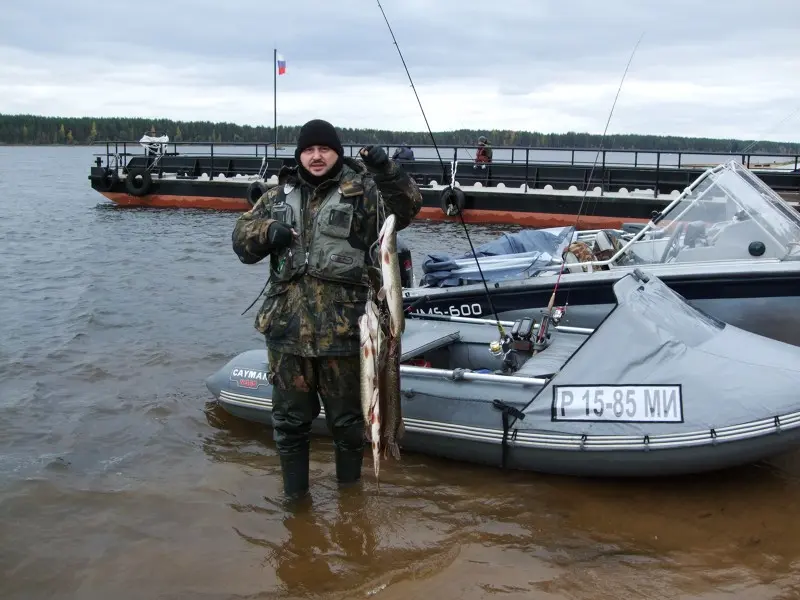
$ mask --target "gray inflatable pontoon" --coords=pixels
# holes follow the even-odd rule
[[[800,439],[800,348],[744,331],[699,312],[657,278],[637,270],[614,283],[617,305],[594,331],[551,326],[548,345],[534,354],[530,339],[537,333],[536,318],[503,324],[513,341],[492,354],[489,344],[500,336],[495,322],[463,318],[408,318],[402,344],[401,388],[406,432],[401,444],[403,450],[523,470],[586,476],[654,476],[707,471],[754,462],[796,447]],[[226,411],[241,418],[270,424],[271,388],[266,375],[266,349],[254,349],[238,355],[205,382]],[[316,432],[327,433],[323,412],[313,425]]]

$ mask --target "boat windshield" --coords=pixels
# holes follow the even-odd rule
[[[677,263],[718,261],[772,259],[785,260],[800,259],[800,214],[762,181],[736,161],[731,161],[703,174],[691,187],[668,206],[656,224],[648,226],[644,232],[627,243],[622,254],[611,262],[616,265]]]

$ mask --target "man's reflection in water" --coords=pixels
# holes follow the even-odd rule
[[[297,501],[283,501],[267,497],[263,513],[271,522],[265,526],[271,531],[272,517],[279,519],[283,514],[282,524],[288,533],[288,539],[283,540],[284,534],[248,535],[247,531],[234,526],[234,531],[247,542],[268,550],[266,557],[286,591],[293,596],[310,596],[324,592],[351,589],[363,583],[364,576],[378,576],[384,568],[376,558],[377,542],[373,522],[377,517],[369,514],[370,491],[364,489],[364,480],[360,484],[346,487],[334,487],[328,493],[309,495]],[[280,473],[275,455],[267,457],[251,448],[253,438],[261,435],[265,445],[274,451],[274,442],[263,434],[263,426],[231,417],[215,403],[209,403],[205,411],[209,425],[217,431],[203,442],[203,448],[213,461],[241,465],[264,470],[265,475],[280,482]]]
[[[357,585],[360,581],[359,574],[373,566],[377,544],[374,529],[367,510],[367,493],[359,486],[334,490],[339,499],[327,511],[320,501],[314,503],[309,496],[301,503],[296,503],[287,512],[283,523],[290,537],[276,548],[274,555],[277,575],[283,583],[287,592],[294,594],[311,593],[316,594],[338,590]]]

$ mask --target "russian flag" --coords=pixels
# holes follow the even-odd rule
[[[284,58],[281,54],[277,54],[277,61],[278,75],[282,75],[286,73],[286,62]]]

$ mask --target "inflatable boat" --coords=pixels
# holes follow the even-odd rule
[[[405,433],[400,446],[407,451],[507,468],[581,476],[657,476],[703,472],[754,462],[796,448],[800,438],[800,348],[733,327],[695,308],[656,277],[637,269],[614,282],[615,306],[594,330],[563,326],[535,314],[510,322],[444,316],[408,319],[402,341],[401,386]],[[208,389],[228,413],[245,419],[270,424],[271,394],[265,349],[253,349],[236,356],[205,381]],[[324,410],[314,423],[313,431],[326,434]]]

